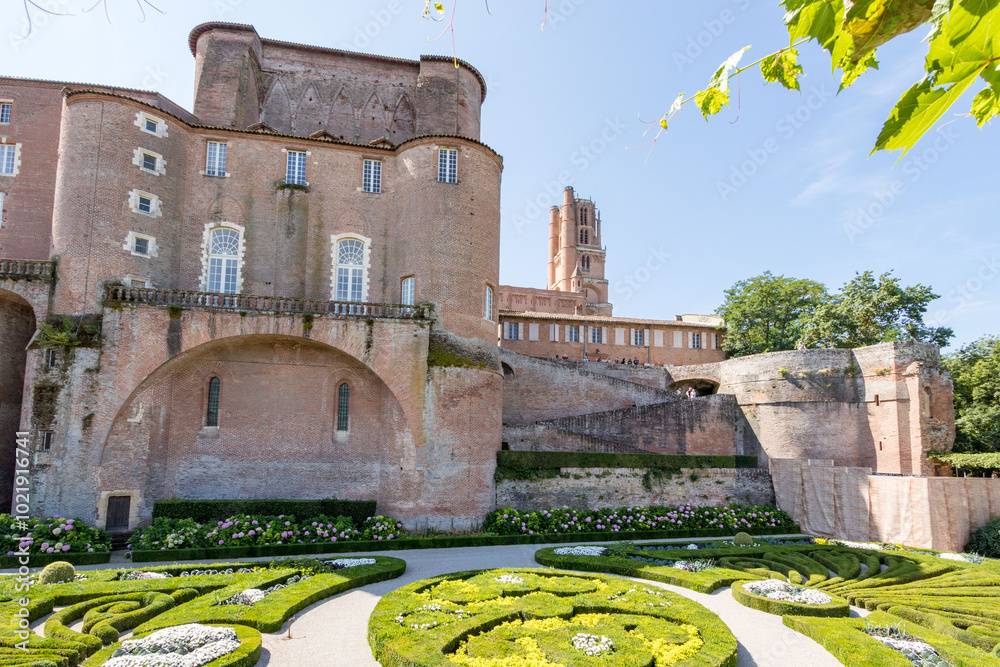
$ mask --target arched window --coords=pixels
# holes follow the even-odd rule
[[[589,244],[589,234],[587,230],[580,230],[580,244]]]
[[[221,383],[219,377],[212,377],[209,382],[206,418],[206,426],[211,427],[218,427],[219,409],[220,387]]]
[[[350,388],[347,383],[343,383],[339,386],[338,393],[338,398],[337,431],[348,431],[349,417]]]
[[[582,269],[585,273],[590,271],[590,256],[584,256],[581,261]]]
[[[355,239],[343,239],[337,243],[337,259],[335,300],[342,301],[362,302],[364,295],[364,265],[365,245],[362,241]]]
[[[239,265],[240,232],[234,229],[221,228],[210,231],[209,246],[207,292],[233,294],[237,293]]]

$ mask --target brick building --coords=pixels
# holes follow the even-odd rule
[[[673,320],[613,318],[605,272],[606,250],[601,243],[601,216],[593,201],[576,198],[573,188],[564,189],[563,206],[551,208],[549,243],[548,286],[546,290],[501,286],[499,294],[500,344],[502,348],[530,356],[579,361],[637,361],[641,364],[676,365],[709,363],[724,360],[721,348],[722,318],[708,315],[679,315]]]

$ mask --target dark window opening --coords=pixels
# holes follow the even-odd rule
[[[43,431],[41,434],[41,447],[42,451],[50,451],[51,449],[53,437],[53,431]]]
[[[219,415],[220,379],[217,376],[210,379],[209,385],[208,402],[206,420],[206,426],[211,427],[217,427]]]
[[[112,496],[108,498],[107,513],[106,530],[110,532],[121,531],[127,531],[129,527],[130,504],[131,496]]]
[[[59,367],[59,356],[57,350],[47,350],[47,368],[52,369]]]
[[[350,389],[348,383],[344,383],[339,386],[338,397],[337,431],[341,431],[345,432],[349,430],[349,411]]]

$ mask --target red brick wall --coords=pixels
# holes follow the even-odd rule
[[[0,385],[0,470],[0,512],[5,512],[11,507],[15,452],[15,434],[19,430],[26,360],[25,348],[35,331],[35,318],[31,307],[22,299],[8,292],[0,290]]]

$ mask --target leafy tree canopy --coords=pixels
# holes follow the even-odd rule
[[[765,273],[737,283],[725,292],[725,302],[715,312],[726,320],[727,332],[722,346],[729,356],[741,356],[766,352],[794,349],[802,333],[800,320],[804,314],[809,312],[826,296],[826,289],[822,284],[812,281],[772,275],[769,271]]]
[[[963,347],[957,352],[945,358],[945,364],[951,373],[954,384],[957,436],[954,450],[965,452],[1000,452],[1000,337],[986,336]]]
[[[790,45],[743,67],[738,66],[749,46],[739,50],[714,73],[707,88],[690,97],[682,94],[659,122],[664,131],[673,115],[692,99],[706,118],[720,112],[730,101],[728,81],[731,77],[757,66],[765,80],[779,83],[788,89],[800,90],[798,79],[804,70],[798,63],[798,47],[811,41],[817,42],[831,57],[832,70],[841,70],[841,89],[848,87],[869,68],[877,68],[876,48],[922,25],[929,26],[928,53],[924,60],[925,75],[902,95],[885,123],[872,151],[903,150],[904,156],[960,97],[977,83],[985,84],[974,98],[971,110],[980,127],[1000,112],[1000,0],[782,0]]]
[[[929,342],[944,346],[953,335],[952,329],[941,327],[933,328],[923,325],[923,317],[928,303],[939,297],[931,288],[920,284],[902,288],[899,279],[886,272],[876,279],[872,271],[865,271],[846,283],[840,292],[821,303],[802,320],[803,340],[808,347],[853,348],[900,340],[911,340]]]

